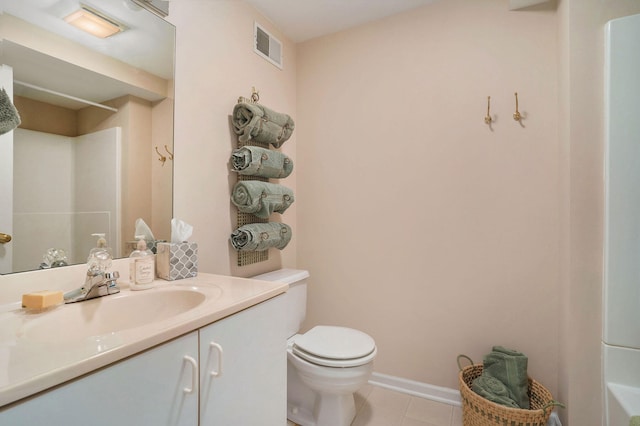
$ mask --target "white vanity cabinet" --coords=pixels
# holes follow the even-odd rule
[[[241,426],[286,426],[286,341],[284,297],[279,296],[200,329],[200,363],[201,367],[200,392],[200,425],[205,426],[217,425],[224,426],[236,425]]]
[[[198,332],[194,331],[188,334],[53,389],[21,402],[7,409],[0,409],[0,425],[33,426],[37,425],[72,426],[88,425],[97,426],[115,426],[169,425],[192,426],[198,425],[198,394],[197,365],[193,361],[198,359]]]
[[[194,426],[199,425],[278,426],[286,424],[286,340],[283,296],[277,296],[134,356],[111,365],[0,410],[0,425],[30,425],[152,426],[159,425]]]

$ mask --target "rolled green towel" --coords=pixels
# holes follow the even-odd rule
[[[629,426],[640,426],[640,416],[632,416],[630,419],[630,421]]]
[[[292,236],[291,228],[287,225],[282,223],[269,222],[271,223],[257,223],[244,225],[235,230],[231,235],[230,240],[233,247],[238,251],[262,251],[272,248],[284,249],[289,242]]]
[[[284,178],[290,175],[293,169],[293,163],[290,158],[280,152],[263,148],[252,146],[246,146],[232,151],[231,162],[234,171],[244,175],[258,176],[268,178]]]
[[[241,212],[254,214],[257,217],[265,219],[269,217],[273,212],[282,213],[294,202],[294,196],[292,190],[282,185],[259,181],[246,180],[237,182],[233,189],[231,200]]]
[[[0,135],[7,133],[15,129],[21,124],[21,120],[18,112],[8,95],[4,88],[0,88]]]
[[[239,141],[244,142],[251,140],[266,144],[271,144],[277,148],[290,138],[295,126],[294,122],[289,115],[276,112],[268,108],[258,104],[246,103],[239,103],[234,107],[232,120],[235,133],[239,135]]]
[[[506,386],[500,380],[489,376],[481,375],[472,381],[472,390],[479,395],[488,400],[498,404],[513,408],[520,408],[518,404],[510,397],[510,393]]]
[[[527,368],[528,362],[528,358],[520,352],[499,346],[494,346],[492,352],[486,355],[484,359],[483,370],[483,375],[493,377],[499,380],[506,386],[510,393],[510,397],[515,401],[520,408],[529,409],[528,382]]]

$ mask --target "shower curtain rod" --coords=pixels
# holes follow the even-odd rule
[[[110,107],[102,104],[90,101],[62,93],[24,82],[18,80],[14,80],[13,83],[40,91],[48,93],[62,97],[80,102],[89,105],[104,109],[115,112],[119,112],[117,108]]]

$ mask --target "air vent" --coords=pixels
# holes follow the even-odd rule
[[[256,22],[254,26],[254,51],[259,55],[281,69],[283,68],[282,61],[282,44],[278,39],[274,37]]]

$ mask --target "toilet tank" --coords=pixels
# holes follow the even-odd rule
[[[282,269],[251,277],[253,279],[268,281],[276,281],[288,284],[289,288],[284,295],[286,308],[287,312],[286,319],[287,336],[290,337],[298,333],[305,318],[306,314],[307,286],[307,280],[310,275],[308,271],[304,270],[286,269]]]

